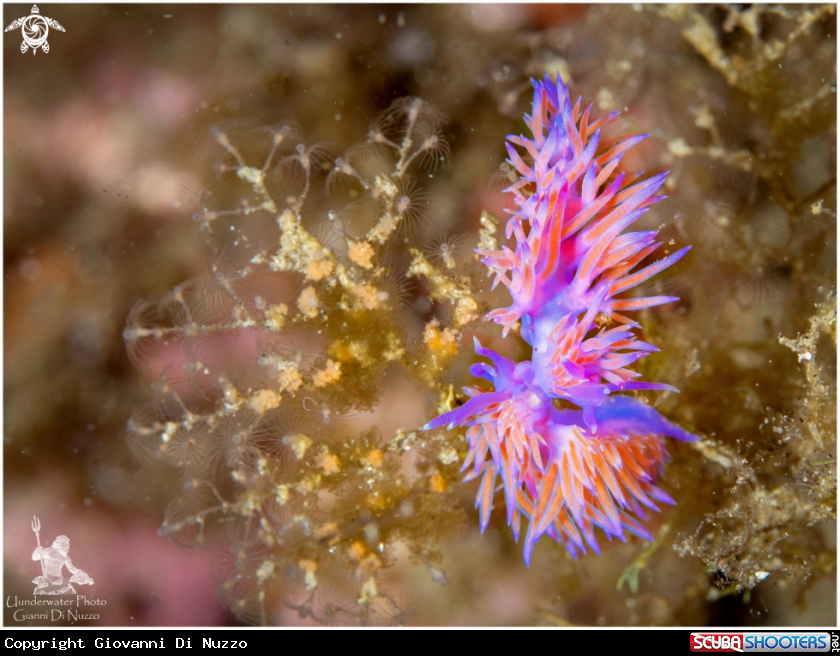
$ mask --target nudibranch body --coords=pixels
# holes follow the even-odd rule
[[[477,501],[482,532],[488,524],[499,477],[504,491],[507,521],[518,541],[522,514],[529,520],[523,553],[528,565],[536,541],[544,534],[565,545],[573,557],[589,548],[599,553],[594,527],[624,541],[625,531],[649,540],[651,536],[641,523],[645,509],[658,510],[655,501],[673,505],[673,500],[655,485],[667,459],[664,436],[684,441],[699,440],[638,399],[613,393],[634,390],[674,390],[670,385],[640,381],[630,365],[658,348],[639,340],[634,332],[640,325],[622,314],[678,300],[671,296],[616,297],[677,262],[690,248],[685,248],[638,270],[634,269],[660,246],[656,231],[623,232],[663,196],[656,195],[668,172],[642,179],[643,173],[630,174],[619,165],[624,153],[648,135],[632,136],[599,153],[600,129],[618,114],[590,121],[591,105],[582,111],[580,99],[572,106],[563,80],[535,81],[532,113],[524,118],[533,137],[507,136],[508,162],[521,177],[506,190],[516,207],[506,225],[506,236],[515,240],[515,249],[479,250],[483,262],[510,291],[512,305],[491,311],[486,317],[502,325],[505,337],[518,320],[522,337],[532,348],[532,359],[517,363],[475,343],[476,353],[492,362],[472,365],[471,373],[490,382],[492,389],[467,388],[467,403],[433,420],[423,428],[468,426],[469,451],[463,465],[468,480],[481,477]],[[563,399],[580,410],[557,410],[554,399]]]

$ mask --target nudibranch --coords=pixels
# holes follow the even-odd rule
[[[629,173],[619,165],[625,152],[649,135],[636,135],[599,150],[601,128],[617,116],[618,112],[592,121],[589,107],[582,110],[580,99],[572,106],[567,86],[548,77],[535,83],[532,111],[524,120],[533,137],[507,136],[508,161],[519,177],[507,190],[515,207],[506,225],[506,237],[515,241],[515,249],[479,250],[483,262],[510,291],[512,305],[491,311],[486,318],[502,325],[505,337],[518,321],[522,338],[532,347],[531,359],[516,363],[475,342],[475,353],[490,360],[472,365],[471,374],[488,380],[491,389],[467,388],[468,402],[428,423],[423,429],[466,426],[469,449],[463,465],[467,480],[480,478],[477,502],[482,533],[488,524],[499,477],[504,493],[507,520],[518,542],[523,514],[529,522],[524,542],[524,561],[529,564],[534,545],[544,533],[564,545],[573,557],[589,548],[600,554],[595,529],[625,541],[625,531],[647,540],[653,539],[642,523],[646,510],[658,511],[656,503],[675,504],[656,484],[667,460],[665,436],[686,442],[698,439],[637,398],[616,393],[634,390],[677,390],[670,385],[640,381],[630,365],[658,349],[635,336],[640,325],[623,314],[679,300],[672,296],[618,297],[681,259],[690,248],[683,248],[654,263],[636,268],[661,245],[655,231],[623,232],[664,196],[656,195],[668,172],[644,178],[644,173]]]

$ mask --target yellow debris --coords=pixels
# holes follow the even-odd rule
[[[294,452],[297,459],[302,459],[304,456],[307,449],[312,444],[312,440],[307,436],[303,434],[297,434],[288,438],[288,443]]]
[[[384,511],[387,506],[387,499],[382,495],[375,492],[366,496],[365,501],[365,505],[371,512],[378,513]]]
[[[376,467],[377,468],[382,466],[383,462],[382,452],[378,449],[372,449],[363,460],[364,463],[372,467]]]
[[[476,248],[483,250],[498,250],[498,243],[495,236],[497,231],[499,222],[495,215],[486,211],[482,211],[480,219],[479,240]],[[476,259],[481,258],[477,253]]]
[[[327,259],[311,260],[306,266],[305,280],[319,281],[330,275],[334,268],[333,262]]]
[[[365,546],[359,541],[354,541],[348,549],[348,557],[352,560],[357,561],[361,561],[367,551]]]
[[[368,237],[371,241],[375,241],[379,243],[385,243],[389,235],[395,231],[397,226],[397,220],[393,214],[389,212],[384,214],[379,220],[375,227],[368,233]]]
[[[341,369],[340,364],[329,359],[324,370],[316,372],[313,376],[313,382],[316,387],[323,387],[340,379],[341,375]]]
[[[447,446],[442,447],[438,455],[438,459],[445,465],[449,465],[454,463],[458,461],[458,452],[451,446],[447,445]]]
[[[316,291],[312,285],[303,289],[297,301],[297,305],[301,313],[310,318],[314,318],[318,315],[319,309],[319,302]]]
[[[374,287],[368,284],[358,284],[353,287],[353,294],[359,298],[366,309],[371,310],[378,308],[380,303],[377,291]]]
[[[349,251],[348,252],[348,258],[356,264],[366,269],[372,268],[372,263],[371,261],[375,253],[373,248],[368,242],[356,242],[348,240]]]
[[[275,563],[269,560],[265,560],[256,571],[258,581],[262,583],[268,579],[274,578],[275,574]]]
[[[328,522],[317,527],[314,532],[316,538],[320,539],[337,534],[339,531],[338,524],[335,522]]]
[[[360,595],[357,601],[360,604],[368,604],[375,600],[378,595],[378,589],[374,577],[369,577],[363,584],[360,590]]]
[[[270,410],[279,406],[281,402],[281,396],[272,390],[265,389],[258,392],[251,396],[248,402],[248,406],[256,412],[261,415]]]
[[[445,480],[439,472],[435,472],[430,479],[430,485],[431,489],[435,492],[442,493],[446,491],[447,487]]]
[[[281,302],[280,304],[272,305],[267,308],[265,312],[266,320],[266,327],[272,330],[280,330],[284,325],[286,317],[288,314],[288,306]]]
[[[318,456],[317,465],[323,469],[325,475],[330,475],[334,473],[339,473],[341,469],[338,456],[331,454],[325,447],[321,454]]]
[[[430,295],[434,300],[447,301],[455,304],[453,319],[454,325],[459,327],[478,319],[478,304],[471,295],[469,281],[466,277],[454,278],[439,271],[431,264],[419,250],[412,248],[410,252],[413,258],[408,271],[408,276],[416,276],[421,275],[427,278],[431,286]]]
[[[278,378],[281,390],[284,391],[294,392],[298,390],[303,382],[301,375],[295,366],[290,363],[288,367],[281,369]]]
[[[366,366],[371,366],[375,363],[370,356],[367,342],[357,341],[351,343],[349,346],[349,354],[356,360]]]
[[[390,332],[387,337],[388,341],[388,349],[382,354],[385,359],[390,362],[400,360],[405,354],[404,348],[400,345],[398,336]]]
[[[424,341],[432,352],[437,354],[454,356],[458,354],[459,346],[457,339],[459,333],[456,329],[446,328],[440,330],[440,323],[437,319],[433,319],[425,326],[424,335]]]
[[[304,583],[307,589],[314,589],[317,585],[317,580],[315,574],[318,564],[315,560],[300,560],[298,564],[300,568],[304,573]]]
[[[245,400],[239,393],[234,386],[227,381],[225,381],[223,385],[223,400],[225,409],[229,412],[234,412],[242,406]]]
[[[310,476],[298,482],[293,489],[301,495],[305,495],[319,489],[321,482],[321,477],[319,474]]]
[[[337,340],[331,344],[328,350],[329,354],[341,362],[349,362],[353,360],[354,356],[351,349],[341,341]]]

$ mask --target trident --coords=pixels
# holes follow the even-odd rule
[[[39,548],[41,548],[39,533],[40,529],[40,522],[38,518],[34,515],[32,523],[32,530],[35,532],[38,545]],[[40,560],[42,568],[42,575],[46,576],[45,569],[45,563],[43,555],[42,555]]]

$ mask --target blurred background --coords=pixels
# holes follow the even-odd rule
[[[559,73],[598,115],[623,110],[616,132],[652,133],[624,162],[631,169],[670,169],[666,199],[645,217],[644,229],[661,227],[665,244],[693,245],[689,257],[646,289],[681,296],[681,304],[641,316],[647,336],[663,350],[640,370],[683,391],[655,399],[658,409],[708,438],[698,446],[674,445],[664,487],[680,505],[649,524],[658,542],[605,545],[604,554],[572,560],[557,544],[540,543],[529,570],[501,517],[480,537],[470,483],[455,491],[468,522],[458,537],[443,545],[444,561],[439,570],[402,561],[395,567],[411,625],[830,625],[836,616],[835,458],[836,126],[836,19],[833,6],[445,5],[159,5],[41,5],[67,32],[49,31],[50,52],[20,53],[21,30],[4,33],[4,595],[30,599],[39,568],[30,520],[40,517],[42,545],[67,534],[74,563],[96,579],[78,593],[108,600],[96,625],[223,625],[237,622],[218,598],[209,553],[182,551],[156,532],[179,480],[139,464],[126,445],[125,425],[133,410],[148,401],[151,376],[131,368],[121,335],[127,314],[140,299],[156,300],[181,281],[206,272],[212,256],[191,218],[205,189],[215,184],[208,129],[290,124],[308,141],[337,144],[338,152],[364,141],[370,122],[397,98],[417,95],[446,113],[450,163],[425,183],[433,210],[413,238],[419,246],[455,233],[476,234],[482,209],[502,216],[503,200],[490,180],[505,159],[504,136],[523,131],[533,77]],[[409,385],[394,385],[386,410],[396,427],[415,428],[434,411]],[[31,5],[5,5],[4,25],[30,13]],[[305,623],[292,608],[276,608],[272,622]],[[467,384],[466,360],[450,375],[460,385]],[[6,626],[41,622],[16,620],[6,604]],[[496,336],[495,326],[478,323],[471,330]]]

